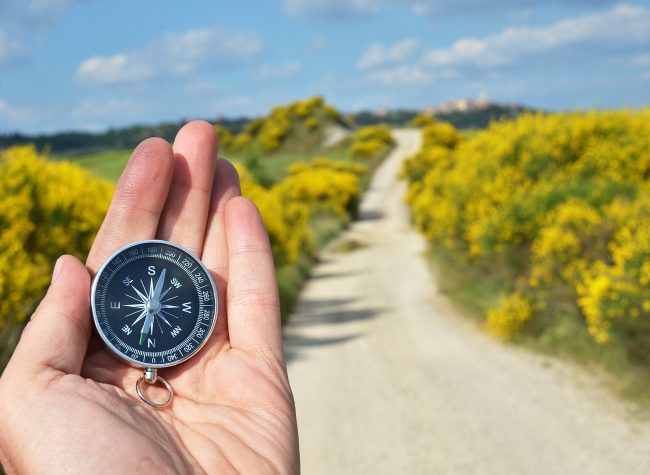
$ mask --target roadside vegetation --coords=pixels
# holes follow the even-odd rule
[[[221,125],[215,125],[220,134],[222,154],[235,162],[240,173],[243,194],[250,197],[258,206],[269,232],[276,264],[284,320],[288,316],[295,303],[321,248],[354,219],[361,195],[374,169],[393,147],[393,140],[387,126],[370,126],[359,129],[336,145],[327,148],[323,147],[329,128],[346,126],[340,113],[319,96],[273,108],[268,117],[259,118],[246,125],[238,135]]]
[[[328,127],[341,124],[338,112],[319,96],[273,109],[268,117],[257,119],[236,134],[218,124],[222,142],[222,154],[232,159],[240,172],[243,194],[251,198],[259,208],[269,232],[279,279],[283,315],[286,319],[322,247],[355,217],[361,194],[374,168],[389,151],[392,145],[389,129],[379,126],[363,129],[329,148],[322,146]],[[68,160],[54,159],[32,145],[10,147],[0,152],[0,245],[0,257],[0,369],[8,359],[24,325],[47,289],[55,258],[64,253],[71,253],[84,260],[88,252],[110,202],[114,186],[130,155],[128,151],[109,151],[88,155],[73,156]],[[351,152],[365,142],[378,143],[362,155]]]
[[[23,326],[42,297],[49,283],[53,264],[60,255],[67,253],[85,259],[106,211],[114,189],[113,184],[76,165],[66,162],[53,162],[43,155],[39,154],[34,146],[20,146],[10,148],[0,153],[0,248],[0,345],[0,368],[4,367],[17,341]]]
[[[407,198],[416,225],[431,242],[435,265],[445,276],[442,281],[447,291],[480,318],[486,330],[500,338],[523,342],[545,351],[570,355],[586,363],[597,363],[615,375],[617,387],[630,395],[647,399],[650,371],[650,110],[549,114],[527,114],[513,121],[498,122],[468,138],[450,125],[420,118],[424,141],[422,149],[405,163],[403,173],[410,183]]]

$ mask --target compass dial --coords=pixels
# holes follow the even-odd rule
[[[217,296],[215,286],[210,274],[198,258],[183,248],[167,241],[151,240],[132,243],[118,250],[104,264],[95,277],[92,289],[92,307],[95,324],[100,336],[117,355],[130,362],[143,367],[164,367],[178,364],[192,356],[205,344],[215,326],[217,311]]]

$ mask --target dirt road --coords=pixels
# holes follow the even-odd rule
[[[326,254],[317,268],[285,333],[290,377],[297,404],[303,474],[650,474],[650,430],[647,423],[634,422],[625,405],[610,395],[583,370],[491,339],[460,316],[439,292],[424,260],[425,242],[410,226],[402,198],[405,188],[396,178],[402,158],[419,148],[419,132],[397,130],[398,147],[377,172],[362,205],[361,218]]]

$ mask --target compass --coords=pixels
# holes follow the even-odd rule
[[[99,270],[93,282],[91,299],[94,322],[99,334],[110,350],[128,363],[145,369],[144,375],[137,381],[136,390],[143,401],[155,407],[163,407],[170,403],[174,393],[168,382],[157,374],[158,369],[179,364],[196,354],[209,338],[215,326],[218,302],[215,285],[210,273],[198,258],[180,246],[163,240],[147,240],[131,243],[121,248],[108,258]],[[146,398],[141,389],[142,381],[153,384],[159,381],[165,385],[169,392],[168,400],[163,403],[156,403]]]

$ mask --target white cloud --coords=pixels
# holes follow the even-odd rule
[[[419,42],[415,39],[409,38],[398,42],[391,47],[387,47],[380,43],[373,43],[362,55],[357,64],[360,69],[368,69],[391,64],[400,63],[411,59],[417,51],[419,47]]]
[[[84,0],[28,0],[19,2],[14,0],[17,3],[23,4],[28,10],[33,17],[40,19],[43,21],[49,21],[53,18],[56,18],[64,13],[75,4],[80,3]]]
[[[17,106],[8,102],[7,100],[0,99],[0,121],[4,122],[8,125],[4,129],[17,129],[19,125],[22,125],[31,121],[43,115],[44,111],[32,107],[24,106]]]
[[[263,65],[255,72],[254,79],[258,81],[265,81],[287,79],[294,77],[302,70],[302,65],[297,62],[289,62],[277,65]]]
[[[0,30],[0,64],[4,62],[15,58],[20,56],[24,52],[24,47],[17,41],[10,37],[4,32]]]
[[[560,0],[285,0],[285,8],[290,15],[329,20],[338,20],[370,16],[386,8],[395,7],[407,7],[419,15],[432,15],[480,13],[500,11],[511,13],[515,10],[523,10],[534,6],[563,5],[567,3]],[[581,4],[589,6],[594,6],[613,3],[617,0],[573,0],[573,4]]]
[[[76,76],[78,81],[86,84],[105,85],[113,85],[144,82],[159,78],[190,75],[205,66],[214,65],[222,66],[226,65],[247,64],[256,58],[263,50],[261,41],[255,32],[247,31],[234,31],[219,27],[190,30],[180,34],[169,34],[152,42],[141,48],[108,56],[96,56],[88,58],[79,65]]]
[[[192,80],[187,83],[183,86],[183,91],[187,94],[195,94],[199,95],[204,94],[213,94],[221,90],[220,86],[216,83],[205,79],[200,78],[198,79]]]
[[[0,3],[0,23],[7,25],[14,23],[29,24],[30,26],[39,25],[51,25],[56,22],[70,9],[77,4],[81,3],[86,0],[3,0]]]
[[[650,53],[643,53],[635,57],[632,61],[632,65],[636,67],[645,67],[650,66]]]
[[[499,33],[481,38],[462,38],[445,48],[427,51],[416,60],[410,60],[416,47],[397,48],[403,41],[390,48],[374,44],[360,56],[358,66],[368,70],[366,80],[389,86],[427,84],[455,78],[480,78],[489,79],[494,74],[498,75],[508,68],[524,66],[529,69],[536,60],[543,59],[545,64],[560,65],[580,61],[593,62],[595,57],[599,61],[605,61],[611,58],[632,57],[629,63],[642,67],[649,58],[647,52],[650,45],[650,8],[622,4],[602,11],[561,20],[547,26],[508,28]],[[475,75],[480,69],[480,76]]]
[[[0,0],[0,64],[27,56],[30,50],[43,39],[43,35],[53,28],[63,15],[76,4],[84,0]]]
[[[9,104],[6,100],[0,99],[0,117],[4,117],[12,121],[17,121],[17,111],[12,107]]]
[[[136,113],[142,110],[133,100],[127,99],[112,98],[106,100],[84,99],[71,110],[70,115],[73,119],[92,120],[111,118],[118,116],[124,118],[134,117]]]
[[[92,84],[114,84],[145,81],[154,77],[157,73],[157,68],[149,62],[139,62],[135,57],[124,54],[119,54],[109,57],[96,56],[86,59],[78,68],[76,77],[81,82]]]
[[[326,19],[342,19],[366,16],[375,12],[380,4],[386,2],[379,0],[285,0],[285,6],[287,11],[290,15]]]
[[[536,54],[565,52],[571,48],[575,49],[582,46],[599,47],[605,53],[607,49],[617,46],[650,46],[650,8],[622,4],[607,10],[560,21],[545,27],[515,27],[509,28],[500,33],[480,39],[474,38],[464,38],[457,41],[450,47],[431,51],[424,57],[424,63],[432,67],[471,67],[486,68],[508,65]]]
[[[327,42],[322,38],[323,37],[317,36],[312,39],[310,46],[311,51],[319,51],[324,49],[327,48]]]
[[[435,78],[433,73],[419,65],[399,65],[394,67],[381,69],[369,72],[365,79],[370,83],[374,83],[389,86],[427,85],[433,82]]]

